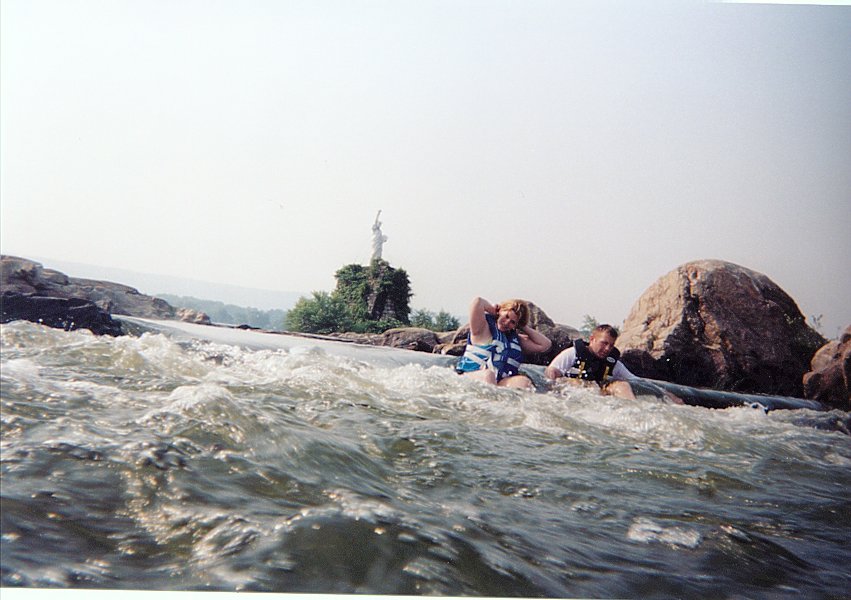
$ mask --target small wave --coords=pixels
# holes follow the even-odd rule
[[[40,374],[39,366],[31,359],[27,358],[14,359],[3,361],[3,378],[11,382],[31,381],[38,378]]]
[[[679,407],[651,399],[640,398],[634,401],[628,401],[583,390],[577,390],[566,397],[565,412],[574,423],[573,427],[592,426],[606,434],[628,439],[634,443],[659,447],[668,450],[700,450],[706,445],[706,436],[700,416],[683,410]]]
[[[627,533],[627,538],[632,541],[643,543],[649,543],[656,542],[672,546],[677,546],[689,548],[695,548],[699,546],[702,539],[701,534],[695,530],[678,527],[665,527],[646,517],[639,517],[634,520]]]

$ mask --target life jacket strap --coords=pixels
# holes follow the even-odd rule
[[[474,345],[468,344],[463,355],[463,357],[475,363],[481,367],[479,368],[492,369],[493,367],[492,358],[492,354],[489,349]]]

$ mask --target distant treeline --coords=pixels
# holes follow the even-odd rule
[[[250,326],[268,330],[282,331],[286,329],[286,323],[287,311],[280,309],[262,310],[251,307],[244,307],[228,304],[218,301],[200,299],[189,296],[179,296],[168,294],[158,294],[157,297],[161,298],[176,308],[190,308],[206,313],[214,323],[237,325],[245,324]]]
[[[203,312],[215,323],[234,325],[248,325],[261,329],[277,331],[286,331],[291,329],[287,319],[290,311],[279,309],[265,310],[228,304],[218,301],[201,299],[190,296],[181,296],[170,294],[157,294],[156,296],[166,301],[175,308],[189,308]],[[459,319],[442,310],[437,313],[424,309],[416,309],[410,317],[410,325],[441,332],[457,329],[460,325]],[[387,327],[398,326],[398,324],[392,324]],[[347,330],[343,327],[340,331]]]

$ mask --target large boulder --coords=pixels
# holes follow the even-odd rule
[[[90,301],[108,313],[156,319],[173,319],[176,311],[165,300],[141,294],[134,288],[116,283],[69,277],[63,273],[43,267],[40,263],[23,258],[4,255],[0,257],[0,288],[7,291],[58,298],[82,298]]]
[[[656,281],[636,302],[625,322],[618,343],[623,355],[623,362],[637,374],[687,385],[750,393],[802,396],[802,375],[807,371],[811,357],[825,342],[824,338],[808,326],[796,303],[765,275],[731,263],[714,260],[705,260],[684,264]]]
[[[846,410],[851,410],[851,324],[845,330],[839,340],[830,341],[817,351],[812,359],[809,372],[805,374],[803,379],[804,397],[816,400],[826,405]]]
[[[98,335],[118,336],[123,334],[121,324],[113,320],[109,314],[90,301],[80,298],[61,298],[22,293],[5,289],[0,297],[0,322],[5,323],[17,320],[25,320],[68,331],[78,329],[88,329]]]

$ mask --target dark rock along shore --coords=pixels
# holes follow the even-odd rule
[[[787,395],[817,399],[825,405],[850,410],[849,383],[851,379],[851,325],[840,341],[828,342],[808,325],[794,301],[766,276],[735,264],[719,261],[695,261],[681,266],[657,280],[636,302],[625,322],[618,343],[625,364],[638,375],[686,385],[741,392]],[[3,255],[0,259],[0,289],[2,293],[2,322],[24,319],[66,329],[87,328],[98,334],[121,335],[120,324],[110,317],[114,314],[156,319],[178,319],[207,324],[210,319],[194,311],[173,308],[164,300],[139,293],[135,288],[116,283],[73,278],[28,259]],[[468,326],[464,325],[456,331],[439,333],[417,328],[401,328],[374,335],[344,334],[324,336],[343,341],[457,355],[463,352]],[[553,322],[541,308],[530,302],[532,310],[531,324],[554,342],[547,354],[527,357],[528,363],[544,365],[581,335],[577,329]]]

